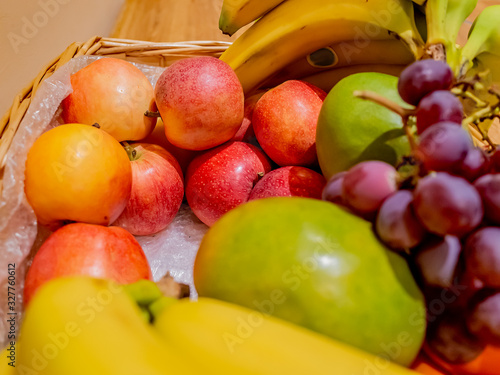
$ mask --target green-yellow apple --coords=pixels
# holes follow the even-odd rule
[[[235,303],[284,319],[404,365],[409,365],[417,356],[425,335],[426,325],[424,298],[413,277],[406,260],[401,256],[389,250],[376,238],[370,223],[345,211],[334,204],[315,199],[295,197],[280,197],[255,200],[234,208],[212,226],[202,240],[194,265],[194,283],[199,295],[215,298]]]
[[[316,144],[319,163],[323,173],[327,180],[337,173],[348,169],[361,161],[370,160],[381,160],[393,165],[397,164],[403,156],[409,154],[409,145],[403,129],[402,119],[399,115],[380,105],[371,101],[362,99],[353,95],[356,90],[367,90],[375,92],[403,106],[407,106],[399,96],[397,88],[398,78],[387,74],[369,72],[350,75],[339,82],[328,94],[321,109],[317,125]]]

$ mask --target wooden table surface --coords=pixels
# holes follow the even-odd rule
[[[223,0],[127,0],[111,37],[164,42],[208,40],[233,41],[241,32],[232,37],[225,36],[218,28],[218,20]],[[469,18],[470,23],[485,6],[500,4],[500,0],[479,0],[476,10]],[[459,41],[463,41],[466,37],[470,25],[464,25]]]

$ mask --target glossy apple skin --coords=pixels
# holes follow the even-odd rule
[[[62,101],[62,117],[67,124],[75,122],[90,125],[97,123],[106,131],[119,141],[130,141],[143,139],[154,129],[157,119],[153,117],[148,117],[143,114],[148,110],[156,112],[156,106],[154,102],[154,90],[147,78],[139,69],[129,62],[114,58],[103,58],[93,62],[71,76],[72,93]]]
[[[257,182],[250,195],[249,200],[273,197],[304,197],[308,198],[321,199],[322,192],[326,184],[325,178],[320,174],[308,168],[297,166],[288,166],[273,170],[265,175],[262,179]]]
[[[258,141],[265,153],[276,163],[281,166],[311,166],[317,164],[316,147],[316,125],[323,101],[327,94],[316,88],[312,88],[310,84],[296,80],[289,80],[266,92],[255,105],[252,120],[253,127]]]
[[[265,154],[255,146],[242,142],[229,142],[195,158],[188,168],[186,179],[186,197],[189,205],[197,217],[204,223],[209,226],[213,225],[221,216],[230,210],[247,201],[252,189],[260,178],[271,170],[271,165]]]
[[[161,118],[159,118],[157,123],[153,132],[141,141],[142,143],[146,143],[158,145],[162,147],[172,155],[176,159],[180,166],[183,174],[187,173],[187,168],[190,163],[194,158],[202,153],[202,151],[187,150],[178,147],[169,142],[165,134],[165,127],[163,122]]]
[[[261,91],[257,93],[248,97],[244,102],[244,118],[240,127],[235,135],[231,139],[231,141],[239,141],[251,143],[256,145],[256,139],[252,124],[252,118],[254,109],[257,102],[262,96],[266,91]]]
[[[121,284],[128,284],[143,279],[152,279],[151,269],[142,248],[134,237],[124,229],[117,227],[108,227],[97,225],[81,223],[74,223],[65,226],[52,233],[42,245],[36,254],[26,276],[24,291],[24,300],[26,305],[39,287],[46,282],[57,277],[76,275],[86,275],[98,278],[104,278],[114,280]]]
[[[131,160],[132,172],[132,186],[131,195],[126,207],[118,219],[112,224],[128,230],[132,235],[152,235],[164,229],[172,222],[180,208],[184,195],[184,185],[182,171],[177,161],[170,153],[160,146],[152,144],[137,143],[129,146],[136,151],[135,160]]]
[[[244,112],[244,95],[242,87],[235,73],[228,64],[214,57],[204,56],[183,59],[175,62],[162,73],[155,86],[155,96],[158,109],[165,124],[165,131],[167,139],[174,145],[183,149],[196,150],[206,150],[222,144],[232,138],[238,130],[243,120]]]
[[[29,150],[25,166],[25,192],[28,202],[33,209],[40,224],[55,230],[65,221],[73,221],[104,225],[108,225],[117,219],[125,207],[130,197],[132,181],[132,172],[130,162],[126,152],[118,141],[104,131],[91,126],[79,124],[65,124],[52,129],[41,135]]]

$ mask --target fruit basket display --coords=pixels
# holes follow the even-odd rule
[[[463,47],[456,43],[461,27],[477,5],[477,0],[284,0],[224,0],[219,26],[225,34],[241,33],[234,42],[215,41],[155,42],[95,36],[85,42],[71,44],[17,95],[12,106],[0,122],[0,258],[1,314],[0,329],[0,373],[77,374],[199,373],[292,374],[384,374],[499,375],[500,311],[500,153],[497,149],[500,112],[500,76],[498,72],[500,31],[491,25],[500,14],[500,4],[489,6],[478,16]]]
[[[29,86],[24,89],[16,98],[11,109],[2,119],[2,136],[0,145],[2,178],[0,181],[2,194],[2,238],[6,239],[2,248],[2,262],[25,263],[32,243],[37,237],[36,219],[22,197],[24,168],[17,164],[17,160],[25,159],[29,146],[35,140],[31,132],[40,133],[54,124],[53,118],[62,99],[69,84],[69,75],[98,58],[103,57],[115,57],[139,64],[144,71],[153,81],[164,68],[176,60],[193,56],[219,56],[229,45],[225,42],[198,42],[156,43],[96,37],[92,37],[88,42],[71,44],[64,52],[45,67]],[[44,82],[71,60],[70,66],[66,65],[67,70],[54,79]],[[38,239],[46,237],[47,232],[40,232]],[[22,237],[18,235],[19,228],[24,228]],[[37,94],[40,87],[43,92]]]

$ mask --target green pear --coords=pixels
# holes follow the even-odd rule
[[[373,91],[405,107],[409,106],[399,96],[397,88],[398,78],[387,74],[368,72],[350,75],[339,82],[328,94],[321,109],[317,125],[316,144],[319,163],[324,176],[328,179],[335,174],[348,169],[359,162],[367,160],[381,160],[393,165],[401,161],[403,155],[409,155],[410,147],[403,128],[402,119],[399,115],[384,107],[371,101],[362,99],[353,95],[354,91],[361,90]]]
[[[376,238],[370,223],[341,209],[332,203],[308,198],[281,197],[257,200],[246,203],[230,211],[211,227],[202,241],[194,264],[194,282],[199,295],[232,302],[297,324],[403,365],[409,365],[416,357],[423,341],[426,327],[424,298],[414,279],[406,261],[403,257],[389,250]]]

